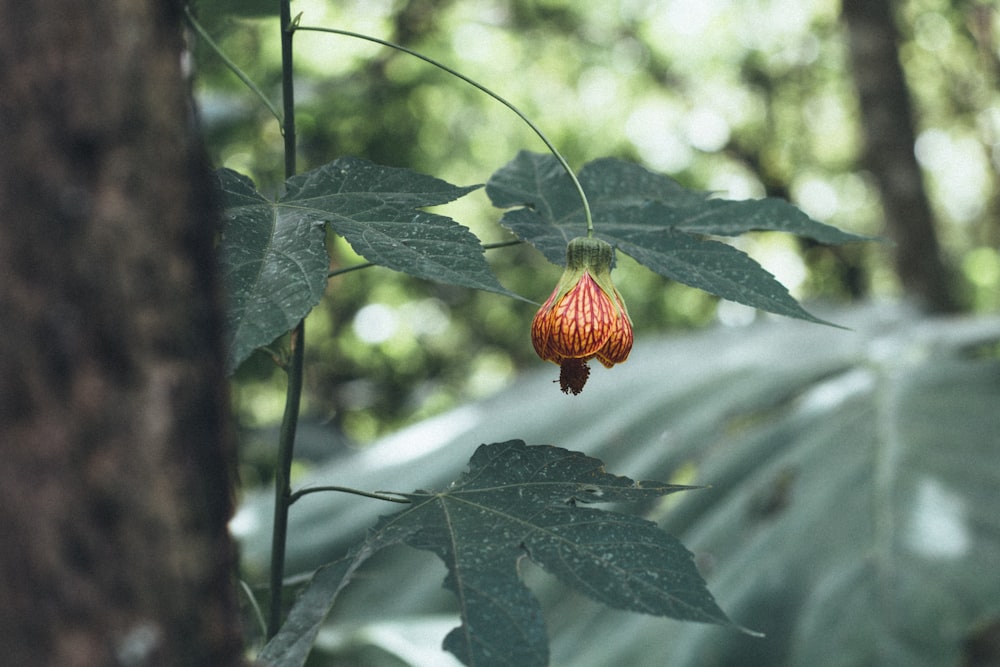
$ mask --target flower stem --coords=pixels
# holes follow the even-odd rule
[[[330,28],[307,26],[296,26],[294,30],[301,30],[334,34],[351,37],[379,44],[402,52],[424,61],[471,85],[499,102],[515,113],[521,120],[525,122],[540,139],[559,162],[570,178],[581,200],[585,216],[588,237],[593,236],[593,222],[588,199],[577,177],[563,155],[536,125],[522,112],[513,104],[485,86],[450,67],[432,58],[404,46],[361,33],[345,30]]]

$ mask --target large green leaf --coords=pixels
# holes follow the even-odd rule
[[[227,299],[226,314],[228,345],[227,369],[232,372],[257,348],[268,344],[294,327],[319,302],[325,288],[329,264],[322,221],[298,214],[294,210],[278,206],[257,192],[250,178],[223,168],[217,174],[223,198],[224,225],[219,248]]]
[[[776,279],[749,256],[724,243],[702,238],[706,235],[733,235],[756,230],[791,232],[827,243],[842,243],[866,239],[814,221],[791,204],[777,199],[737,201],[710,199],[703,193],[688,191],[669,178],[625,161],[608,158],[588,163],[578,176],[590,202],[596,235],[663,276],[734,301],[782,315],[822,322],[802,308]],[[585,233],[585,218],[582,203],[569,177],[553,156],[521,152],[513,161],[496,172],[488,182],[486,192],[495,206],[503,208],[519,207],[504,213],[501,223],[538,248],[551,262],[564,265],[567,241]]]
[[[319,301],[325,288],[329,265],[323,226],[327,224],[350,243],[354,250],[371,262],[421,278],[463,287],[485,290],[523,299],[501,286],[486,261],[481,243],[468,229],[449,218],[418,209],[447,203],[481,186],[460,187],[409,170],[380,166],[358,158],[343,158],[288,179],[285,194],[276,202],[258,193],[250,179],[228,169],[219,170],[218,177],[223,197],[225,223],[220,248],[227,291],[228,367],[231,372],[255,350],[291,330]]]
[[[449,571],[444,584],[458,599],[463,623],[446,636],[443,646],[467,664],[483,667],[491,665],[547,666],[548,643],[540,605],[518,576],[518,561],[526,557],[556,575],[562,582],[611,607],[705,623],[731,624],[707,590],[688,550],[649,521],[631,515],[579,506],[592,503],[649,501],[690,487],[651,481],[640,482],[606,473],[600,460],[552,446],[528,446],[520,440],[479,446],[469,463],[469,469],[444,491],[404,494],[411,504],[399,513],[382,518],[354,553],[366,556],[396,541],[437,554]],[[298,656],[330,604],[322,602],[324,591],[332,602],[361,558],[339,560],[331,576],[328,568],[316,575],[291,613],[291,629],[269,645],[264,655],[283,667],[301,663],[290,661],[282,651]]]
[[[353,485],[363,488],[440,488],[458,475],[472,443],[514,437],[573,446],[619,469],[641,470],[644,477],[712,484],[709,488],[648,503],[643,515],[679,538],[693,554],[721,607],[734,619],[766,633],[764,641],[708,626],[615,612],[558,586],[539,569],[522,562],[522,577],[545,609],[552,664],[578,667],[686,665],[834,666],[960,664],[972,638],[1000,617],[1000,495],[1000,467],[1000,366],[995,353],[1000,331],[999,318],[927,320],[884,306],[828,314],[854,329],[850,332],[785,320],[637,343],[628,363],[593,372],[587,393],[563,397],[542,368],[496,398],[466,405],[317,470],[303,484],[339,484],[349,468]],[[441,567],[413,552],[393,550],[370,575],[350,584],[332,612],[335,627],[412,665],[427,664],[388,640],[378,640],[364,630],[371,623],[413,624],[455,609],[440,593]],[[319,498],[317,493],[297,503],[290,528],[289,563],[294,571],[308,571],[340,555],[373,523],[381,507],[351,498]],[[266,572],[272,497],[264,495],[245,506],[238,518],[257,527],[240,533],[249,572]],[[439,634],[424,638],[424,651],[440,644]]]
[[[447,203],[481,187],[477,185],[461,187],[406,169],[386,167],[357,158],[340,158],[314,170],[290,178],[287,182],[287,193],[280,201],[280,206],[305,218],[327,222],[333,231],[345,238],[356,252],[371,262],[424,279],[522,298],[500,285],[486,261],[481,243],[470,230],[447,217],[417,209]]]

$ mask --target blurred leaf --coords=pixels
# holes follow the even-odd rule
[[[410,170],[376,165],[363,159],[347,157],[339,159],[311,171],[292,177],[287,182],[287,193],[280,201],[281,206],[297,211],[298,215],[328,222],[333,231],[344,237],[356,252],[372,263],[436,282],[483,290],[519,298],[500,284],[487,263],[480,240],[465,227],[447,217],[417,210],[422,207],[444,204],[482,187],[478,185],[461,187]]]
[[[679,665],[731,664],[848,665],[886,664],[930,667],[958,663],[965,639],[984,617],[1000,613],[1000,585],[994,571],[1000,559],[1000,509],[996,493],[1000,472],[993,463],[1000,448],[1000,363],[950,355],[920,361],[902,355],[875,372],[860,366],[815,384],[789,414],[762,425],[728,447],[728,460],[709,455],[702,458],[703,471],[724,482],[730,491],[708,503],[682,506],[667,526],[684,525],[701,552],[718,555],[713,579],[716,589],[731,591],[725,600],[742,614],[759,620],[769,636],[788,638],[765,652],[738,639],[681,630],[674,647],[674,662]],[[786,582],[779,587],[765,582],[770,572],[781,572]],[[771,495],[774,480],[786,479],[779,498]]]
[[[612,215],[614,210],[642,205],[645,201],[657,201],[665,206],[663,223],[693,233],[726,236],[732,236],[751,231],[778,231],[791,233],[830,245],[875,240],[871,237],[849,233],[814,220],[784,199],[732,200],[709,198],[712,194],[689,190],[667,176],[650,171],[637,164],[613,158],[602,158],[585,165],[578,176],[588,195],[592,196]]]
[[[227,370],[232,373],[255,349],[270,343],[293,328],[319,302],[325,288],[329,262],[322,223],[293,209],[279,206],[259,193],[249,178],[226,168],[217,172],[223,198],[224,224],[219,249],[227,294],[226,315],[228,343]]]
[[[660,275],[733,301],[786,316],[828,324],[808,313],[771,274],[747,255],[729,245],[701,238],[705,234],[734,235],[753,230],[788,231],[831,244],[865,239],[814,221],[789,203],[776,199],[737,201],[707,199],[704,194],[686,190],[672,180],[625,161],[607,158],[588,163],[578,175],[590,201],[596,234]],[[571,181],[554,157],[521,151],[515,159],[492,175],[485,190],[495,206],[503,208],[520,207],[506,212],[500,222],[539,249],[551,262],[564,266],[567,241],[586,233],[583,206]]]
[[[201,19],[210,22],[219,22],[225,19],[231,19],[235,17],[243,17],[247,18],[269,16],[278,16],[280,8],[279,4],[270,0],[194,0],[190,4]]]
[[[523,578],[545,609],[552,664],[578,667],[688,665],[859,667],[872,664],[957,665],[965,643],[988,619],[1000,616],[1000,580],[994,575],[1000,556],[1000,470],[995,464],[1000,445],[1000,362],[996,358],[1000,317],[927,319],[884,305],[839,312],[831,316],[854,329],[850,332],[785,320],[637,342],[629,361],[610,370],[597,368],[584,395],[552,399],[551,375],[543,368],[494,398],[469,404],[374,444],[359,455],[315,471],[303,484],[334,484],[348,467],[357,486],[375,489],[400,479],[412,487],[437,488],[456,476],[469,443],[517,434],[538,442],[570,442],[593,457],[661,479],[681,478],[712,487],[647,503],[644,517],[655,521],[692,551],[722,609],[768,635],[763,641],[703,624],[676,623],[642,615],[617,613],[587,601],[529,567],[522,567]],[[334,611],[338,623],[364,618],[386,620],[386,600],[391,598],[393,619],[449,611],[439,591],[440,569],[401,550],[380,563],[377,575],[355,583]],[[303,501],[292,517],[288,556],[294,570],[311,569],[346,549],[374,520],[379,508],[348,499]],[[272,497],[263,494],[243,509],[258,526],[241,540],[250,570],[266,570]]]

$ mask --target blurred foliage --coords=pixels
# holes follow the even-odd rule
[[[994,463],[1000,443],[1000,316],[929,318],[896,304],[878,304],[820,313],[853,329],[849,332],[788,319],[647,338],[627,364],[596,371],[582,395],[559,396],[545,367],[522,374],[511,388],[394,433],[369,447],[318,465],[298,482],[302,489],[338,484],[346,475],[362,489],[447,489],[480,444],[517,435],[532,443],[554,443],[598,457],[613,472],[711,487],[620,508],[656,522],[690,548],[713,594],[732,620],[767,634],[764,640],[698,623],[682,623],[609,609],[580,595],[524,558],[521,571],[525,583],[541,599],[551,641],[551,665],[581,667],[738,666],[801,667],[997,665],[1000,654],[988,644],[1000,618],[1000,580],[995,573],[1000,556],[1000,469]],[[413,549],[386,549],[341,591],[315,649],[315,665],[458,665],[441,650],[441,640],[456,623],[459,608],[442,585],[446,572],[437,561]],[[314,494],[295,506],[290,520],[287,573],[307,573],[372,537],[372,526],[393,509],[343,494]],[[245,579],[259,582],[268,571],[274,493],[249,493],[232,526],[240,540]],[[360,657],[360,647],[379,648],[390,658]]]
[[[739,4],[715,0],[621,0],[603,4],[561,0],[495,0],[473,3],[421,0],[301,0],[292,6],[304,26],[339,27],[389,39],[439,59],[509,98],[540,126],[576,167],[601,156],[622,157],[669,174],[689,187],[723,193],[730,198],[783,195],[815,218],[855,233],[880,233],[879,204],[869,177],[857,167],[860,149],[854,92],[847,65],[846,41],[835,0],[756,0]],[[308,323],[306,413],[362,442],[462,401],[498,390],[523,366],[537,364],[526,333],[534,307],[504,297],[420,282],[381,268],[336,276]],[[482,182],[520,149],[541,150],[538,139],[506,109],[460,81],[405,54],[345,37],[299,31],[295,41],[300,170],[308,169],[348,154],[391,166],[404,166],[463,185]],[[1000,163],[1000,57],[997,45],[1000,17],[994,4],[983,0],[910,0],[899,3],[900,51],[915,103],[919,157],[948,257],[965,278],[961,295],[971,311],[989,311],[1000,306],[998,167]],[[274,118],[207,49],[195,42],[196,90],[209,148],[215,163],[251,175],[262,192],[275,192],[282,180],[281,134]],[[771,233],[737,241],[801,299],[842,302],[861,297],[899,296],[885,248],[875,244],[829,248]],[[638,334],[753,318],[754,314],[664,280],[621,256],[615,280],[629,306]],[[220,46],[276,101],[280,95],[278,28],[274,17],[233,14],[225,4],[202,1],[197,9]],[[243,367],[233,387],[242,424],[264,425],[280,417],[285,378],[268,358],[263,355]],[[553,287],[560,271],[524,246],[492,251],[490,259],[508,289],[541,301]],[[479,191],[442,209],[488,242],[508,240],[484,194]],[[344,242],[330,239],[333,269],[361,263]]]

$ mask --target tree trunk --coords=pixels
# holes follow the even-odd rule
[[[198,152],[183,74],[180,3],[162,0],[0,0],[0,323],[0,643],[3,665],[152,665],[238,665],[242,652],[233,575],[236,552],[226,530],[232,506],[232,446],[228,434],[218,286],[213,249],[215,218],[206,166]]]
[[[894,243],[896,271],[907,294],[928,311],[945,312],[957,309],[952,290],[952,279],[942,260],[931,211],[914,151],[915,138],[908,90],[897,53],[898,36],[892,13],[891,0],[842,0],[842,12],[848,31],[854,79],[859,95],[861,117],[866,139],[865,166],[873,175],[880,190],[883,212],[888,234]]]

